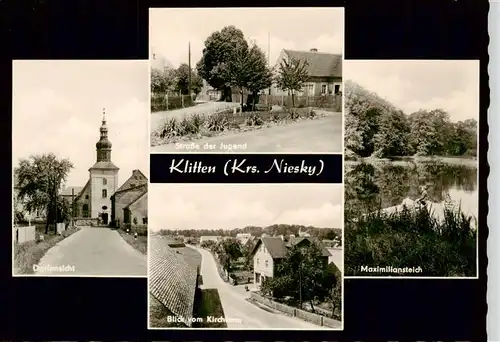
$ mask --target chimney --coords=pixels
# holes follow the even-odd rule
[[[312,48],[311,47],[310,52],[318,52],[318,49],[316,48]]]

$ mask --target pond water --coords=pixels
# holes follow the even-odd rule
[[[409,198],[414,200],[420,197],[421,193],[420,186],[427,185],[428,200],[441,205],[448,195],[454,203],[459,205],[464,213],[478,217],[478,192],[477,165],[475,161],[467,160],[463,162],[424,161],[420,162],[404,160],[377,162],[370,163],[346,162],[345,171],[345,200],[346,210],[355,215],[363,214],[379,207],[386,208],[401,204],[404,199]]]

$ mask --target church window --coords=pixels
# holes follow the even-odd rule
[[[107,185],[107,179],[105,178],[103,178],[103,185]]]
[[[102,191],[102,198],[107,198],[107,191],[108,190],[104,189]]]
[[[83,217],[87,218],[88,216],[89,218],[89,209],[87,204],[84,204],[82,210],[83,208],[82,213]]]

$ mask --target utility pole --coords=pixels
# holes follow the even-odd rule
[[[188,77],[188,94],[190,97],[191,99],[191,56],[190,43],[189,41],[188,50],[188,66],[189,70]]]

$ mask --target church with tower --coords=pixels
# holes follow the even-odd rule
[[[102,224],[115,226],[126,225],[147,225],[147,198],[148,178],[139,170],[133,170],[132,175],[119,187],[119,168],[112,161],[112,144],[108,138],[108,129],[104,111],[100,131],[100,138],[96,145],[96,162],[89,169],[89,179],[83,187],[67,187],[61,195],[73,204],[73,218],[76,222],[89,221],[97,221]],[[84,226],[89,222],[83,222]]]

